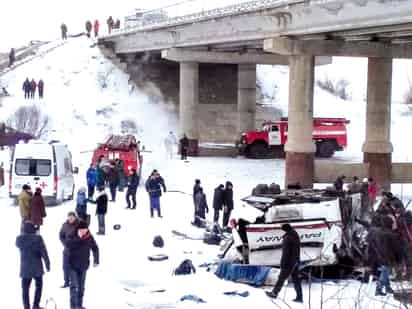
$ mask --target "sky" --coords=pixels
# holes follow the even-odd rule
[[[132,14],[136,8],[153,9],[172,5],[176,3],[182,3],[178,12],[191,11],[194,9],[199,10],[204,7],[211,8],[218,6],[224,6],[247,1],[245,0],[143,0],[72,0],[68,1],[54,0],[39,0],[35,1],[23,0],[16,0],[8,1],[4,0],[1,6],[0,13],[0,52],[8,52],[11,47],[18,47],[32,40],[52,40],[60,37],[60,26],[62,22],[66,23],[70,34],[76,34],[84,31],[86,20],[98,18],[101,25],[105,26],[105,22],[110,15],[123,21],[124,16]]]

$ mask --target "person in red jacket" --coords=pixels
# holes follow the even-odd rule
[[[31,205],[30,220],[35,226],[37,230],[39,229],[42,224],[43,226],[43,218],[46,217],[45,203],[42,195],[42,191],[40,188],[36,188],[35,192],[31,201]]]
[[[97,19],[94,21],[94,33],[95,37],[98,37],[99,31],[99,25],[100,27],[99,22]]]
[[[35,96],[37,85],[36,81],[33,78],[30,83],[30,98],[34,98]]]
[[[372,211],[374,210],[373,207],[375,205],[377,194],[377,185],[373,178],[369,178],[368,181],[368,193],[370,209]]]

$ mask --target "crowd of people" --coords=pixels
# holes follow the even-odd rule
[[[34,99],[36,95],[36,89],[38,92],[39,99],[43,99],[44,95],[44,82],[41,78],[37,83],[33,77],[31,81],[27,77],[26,79],[23,83],[22,89],[24,93],[24,98],[27,99]]]
[[[95,19],[93,24],[90,19],[85,22],[85,26],[86,34],[88,38],[92,38],[91,37],[92,30],[94,32],[94,36],[96,39],[99,35],[100,29],[100,23],[98,19]],[[111,34],[114,29],[120,29],[121,24],[120,19],[118,19],[114,20],[112,16],[109,16],[106,22],[107,24],[108,29],[108,33]],[[61,35],[62,40],[67,40],[68,36],[68,26],[64,23],[62,23],[60,27]]]

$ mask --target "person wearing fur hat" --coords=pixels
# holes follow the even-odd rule
[[[42,191],[40,188],[36,188],[35,192],[31,200],[31,202],[30,221],[36,226],[36,229],[39,229],[42,224],[43,226],[43,218],[47,217],[46,216],[46,214],[45,203],[42,195]]]
[[[16,245],[20,252],[21,261],[20,268],[20,274],[22,286],[22,297],[24,309],[41,309],[40,304],[42,292],[44,271],[42,262],[44,262],[47,272],[50,272],[50,262],[45,244],[43,238],[39,235],[36,234],[35,226],[30,222],[25,222],[23,225],[22,234],[16,238]],[[30,303],[30,286],[33,279],[35,282],[35,289],[33,305],[31,308]]]
[[[87,223],[83,221],[80,221],[74,234],[66,242],[66,246],[68,250],[70,273],[70,308],[78,309],[83,308],[83,301],[85,289],[86,274],[90,264],[90,251],[92,251],[93,255],[94,266],[98,266],[99,262],[99,249],[95,240],[89,231]]]
[[[283,235],[282,248],[282,254],[280,264],[280,273],[277,281],[272,291],[266,293],[269,297],[273,298],[277,298],[278,294],[282,288],[286,280],[291,277],[293,282],[296,293],[296,297],[293,301],[302,303],[303,301],[301,282],[299,275],[300,249],[300,238],[297,232],[293,228],[290,224],[286,223],[281,226],[281,229],[286,233]]]

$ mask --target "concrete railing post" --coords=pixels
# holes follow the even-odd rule
[[[365,142],[362,149],[364,153],[364,162],[369,163],[370,167],[369,174],[376,182],[379,189],[390,190],[392,158],[393,147],[390,141],[391,113],[391,99],[392,77],[392,58],[368,58],[368,65],[367,100],[366,129],[366,135]]]
[[[251,131],[256,129],[256,64],[243,64],[238,66],[238,104],[237,108],[238,112],[238,131],[240,132]]]
[[[303,55],[297,56],[290,56],[290,73],[288,119],[288,131],[287,142],[285,146],[286,156],[286,177],[285,182],[286,186],[292,184],[300,184],[303,188],[313,187],[314,171],[314,158],[315,146],[312,140],[313,122],[313,104],[314,82],[314,56]]]

